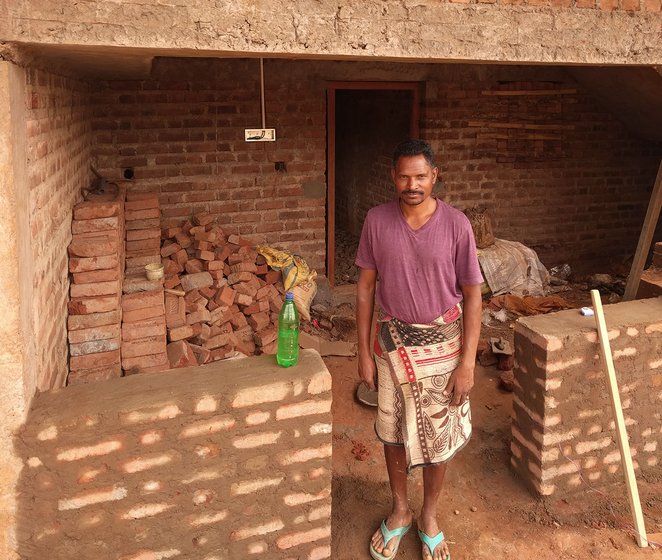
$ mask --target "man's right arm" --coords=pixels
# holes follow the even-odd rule
[[[361,268],[359,275],[357,286],[356,307],[356,316],[358,343],[358,364],[359,376],[371,390],[376,390],[375,380],[376,374],[376,366],[374,360],[370,343],[372,331],[372,320],[374,308],[374,301],[377,273],[376,269],[365,269]]]

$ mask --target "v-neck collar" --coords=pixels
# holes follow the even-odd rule
[[[397,210],[400,218],[403,224],[406,229],[411,235],[416,236],[427,228],[430,223],[435,217],[435,216],[440,209],[440,201],[435,197],[436,206],[434,210],[426,221],[419,228],[415,229],[411,227],[403,213],[399,200],[395,202],[397,202]]]

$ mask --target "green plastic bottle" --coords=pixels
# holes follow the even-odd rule
[[[299,317],[297,309],[295,305],[292,292],[285,293],[285,300],[279,314],[278,327],[278,343],[276,356],[278,365],[282,367],[289,367],[294,365],[298,362],[299,348]]]

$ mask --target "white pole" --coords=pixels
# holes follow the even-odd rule
[[[625,472],[625,478],[635,529],[635,537],[639,547],[647,547],[648,543],[638,490],[622,408],[617,380],[614,368],[610,344],[599,291],[594,289],[591,293],[602,354],[607,369],[612,408],[614,414],[622,465]]]

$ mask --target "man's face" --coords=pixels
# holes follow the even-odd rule
[[[392,172],[392,176],[400,201],[404,204],[411,206],[419,205],[430,197],[432,190],[437,178],[438,170],[435,166],[433,169],[423,155],[418,155],[414,156],[401,156]]]

